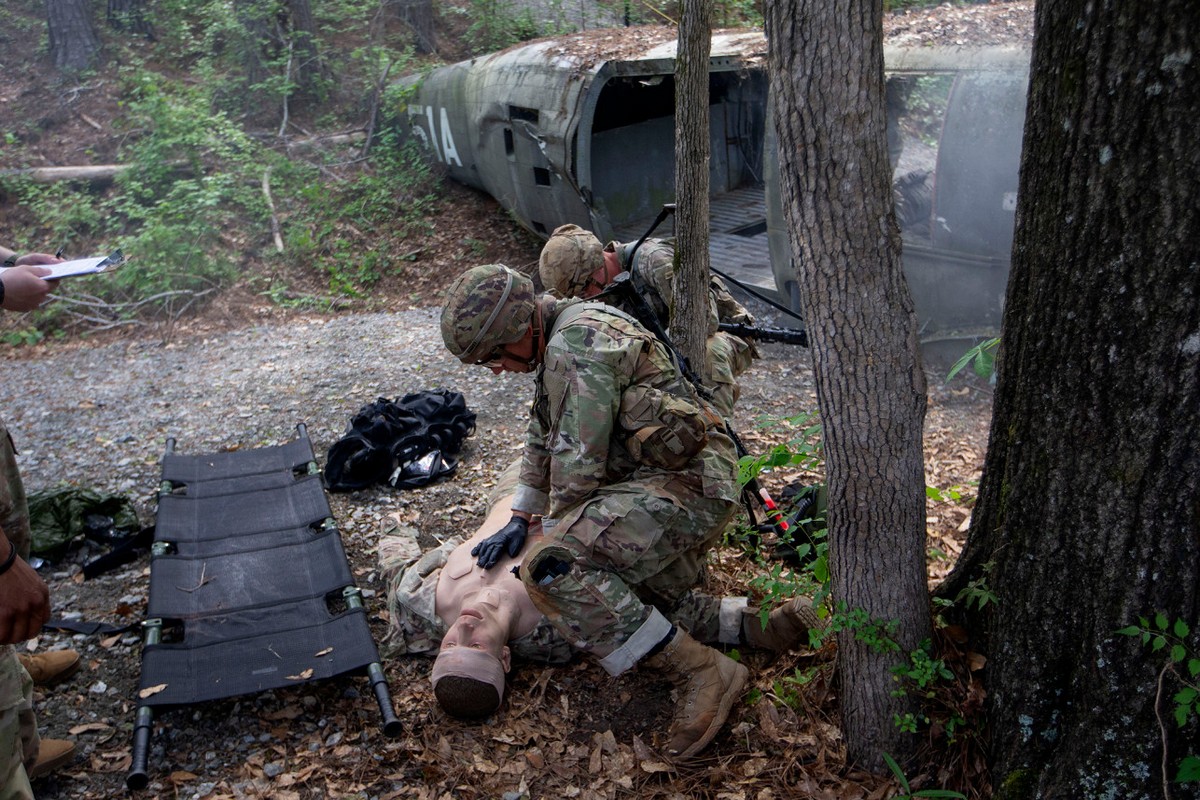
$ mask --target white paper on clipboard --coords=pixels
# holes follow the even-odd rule
[[[54,280],[67,277],[95,274],[114,270],[125,262],[125,258],[119,249],[108,256],[79,259],[44,265],[36,265],[51,270],[50,274],[41,276],[45,280]],[[0,269],[11,269],[11,267]]]

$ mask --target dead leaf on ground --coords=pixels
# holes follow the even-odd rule
[[[297,675],[284,676],[289,680],[307,680],[311,678],[315,671],[311,668],[307,668]]]
[[[165,683],[160,684],[144,688],[138,692],[139,698],[144,699],[148,698],[161,692],[169,685]]]
[[[293,720],[303,715],[304,711],[299,705],[288,705],[281,709],[263,714],[264,718],[272,721],[281,720]]]

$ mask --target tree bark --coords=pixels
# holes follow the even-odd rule
[[[873,620],[898,623],[893,637],[902,651],[881,652],[845,631],[838,638],[843,724],[850,761],[865,769],[884,770],[883,751],[900,757],[913,748],[913,738],[894,727],[893,715],[909,708],[905,699],[891,696],[895,683],[890,670],[931,634],[925,561],[925,504],[922,438],[926,386],[920,364],[914,307],[902,273],[899,234],[891,207],[890,172],[886,146],[881,6],[868,0],[790,0],[767,4],[766,26],[784,202],[813,363],[823,429],[829,499],[828,516],[832,589],[836,606],[866,613]]]
[[[85,0],[46,0],[46,10],[49,34],[49,49],[54,64],[61,71],[78,71],[94,66],[100,51],[100,43],[96,33],[89,3]]]
[[[290,35],[294,44],[295,82],[302,98],[309,101],[316,100],[319,96],[325,82],[329,77],[327,69],[320,57],[317,41],[315,24],[309,0],[287,0],[291,30]]]
[[[153,27],[147,16],[145,6],[145,0],[107,0],[107,9],[106,18],[108,26],[118,31],[127,31],[138,34],[151,41],[155,39]]]
[[[987,617],[977,613],[968,621],[988,662],[985,678],[992,735],[989,758],[996,795],[1003,798],[1198,797],[1200,788],[1170,784],[1182,756],[1199,754],[1200,724],[1175,725],[1172,698],[1181,684],[1166,668],[1168,657],[1114,631],[1160,612],[1190,625],[1192,653],[1200,652],[1200,460],[1196,424],[1200,398],[1200,157],[1195,126],[1200,110],[1200,6],[1192,0],[1164,0],[1150,13],[1134,3],[1094,4],[1086,0],[1038,2],[1016,226],[990,443],[966,551],[941,592],[952,599],[973,579],[985,579],[999,599]]]
[[[417,52],[427,54],[436,52],[437,44],[434,26],[435,17],[432,0],[384,0],[386,9],[390,9],[395,16],[412,30],[414,39],[414,46]]]
[[[710,267],[709,246],[709,165],[710,159],[709,70],[712,0],[694,0],[684,5],[679,32],[675,76],[676,81],[675,104],[675,185],[678,225],[671,338],[698,375],[706,376],[708,372],[706,341],[708,336]]]
[[[249,111],[256,110],[258,115],[264,115],[268,112],[267,106],[271,106],[260,86],[270,75],[266,54],[272,40],[270,5],[262,0],[234,0],[234,7],[237,18],[242,27],[242,34],[238,41],[238,50],[246,89],[242,94],[243,107]]]

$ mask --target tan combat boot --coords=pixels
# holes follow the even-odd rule
[[[770,612],[764,629],[761,621],[760,610],[751,606],[742,610],[742,638],[748,646],[780,653],[809,644],[809,629],[821,630],[823,626],[810,600],[804,597],[796,597]]]
[[[19,653],[18,658],[37,686],[51,686],[61,682],[75,674],[80,668],[81,660],[79,654],[73,650],[57,650],[32,655]]]
[[[71,762],[74,758],[76,749],[75,743],[68,740],[50,739],[41,739],[37,760],[27,773],[29,779],[34,780],[49,774]]]
[[[645,660],[646,667],[665,673],[679,690],[678,707],[671,725],[668,755],[677,760],[685,760],[700,752],[714,737],[726,720],[733,705],[745,690],[749,675],[747,668],[714,649],[698,643],[680,628],[660,652]]]

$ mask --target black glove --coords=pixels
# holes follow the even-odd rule
[[[517,555],[522,549],[526,539],[529,525],[529,521],[521,517],[514,515],[506,525],[499,531],[475,545],[471,551],[471,556],[478,556],[477,565],[487,569],[496,565],[502,554],[505,550],[510,557]]]

